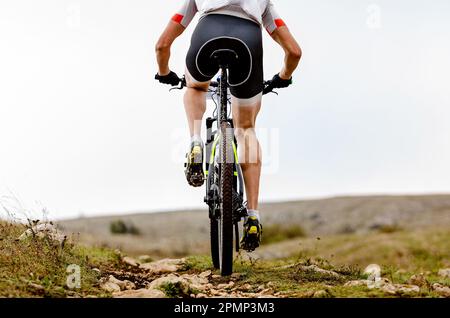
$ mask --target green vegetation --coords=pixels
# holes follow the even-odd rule
[[[434,228],[420,231],[392,231],[362,235],[352,234],[320,238],[296,238],[264,246],[255,254],[241,253],[235,260],[234,288],[253,293],[269,288],[275,296],[290,297],[395,297],[377,288],[370,288],[365,285],[353,286],[345,283],[368,278],[361,271],[368,265],[374,263],[379,264],[382,269],[382,276],[394,284],[410,284],[413,275],[421,277],[421,281],[412,283],[420,287],[420,292],[413,296],[424,297],[440,297],[433,289],[433,284],[438,283],[444,286],[450,286],[450,279],[438,275],[439,269],[450,267],[450,230]],[[64,244],[56,243],[46,238],[31,237],[24,240],[16,239],[28,228],[24,225],[0,222],[0,297],[108,297],[112,295],[100,289],[100,273],[93,268],[99,268],[102,277],[107,277],[112,273],[118,278],[137,282],[138,288],[144,288],[148,282],[157,277],[148,277],[144,273],[121,262],[119,254],[107,249],[81,246],[69,238]],[[209,270],[215,274],[219,273],[212,268],[211,259],[207,256],[189,256],[179,274],[191,274],[196,275]],[[169,297],[188,297],[201,292],[177,283],[168,283],[159,287]],[[79,266],[81,277],[81,289],[71,289],[67,287],[68,267],[73,264]],[[266,250],[290,251],[290,256],[283,259],[258,258],[252,255],[263,257]],[[209,282],[215,285],[229,282],[229,278],[214,276]]]
[[[115,220],[110,223],[110,232],[113,234],[119,234],[124,235],[122,234],[140,235],[140,231],[137,227],[130,223],[126,223],[125,221],[121,220]]]
[[[241,275],[236,282],[236,288],[242,288],[246,285],[252,288],[248,291],[256,293],[262,289],[269,287],[280,296],[302,298],[322,297],[351,298],[395,297],[379,289],[366,286],[345,286],[347,282],[358,280],[367,279],[367,275],[363,274],[360,267],[350,266],[334,265],[327,261],[319,258],[310,258],[303,260],[293,259],[266,261],[238,260],[235,264],[235,272]],[[441,297],[431,289],[431,285],[436,282],[446,286],[450,286],[450,280],[437,276],[435,271],[427,276],[425,285],[420,286],[420,293],[415,296],[424,297]],[[395,284],[409,284],[411,276],[418,273],[403,271],[394,266],[384,269],[383,276]],[[189,273],[199,273],[206,270],[213,270],[210,259],[204,256],[188,257]],[[216,283],[228,282],[227,278],[217,278]],[[312,265],[325,270],[323,273],[313,270]],[[337,276],[329,272],[337,273]]]
[[[402,227],[401,227],[397,225],[383,225],[375,228],[379,233],[383,233],[388,234],[398,232],[403,230]]]
[[[0,297],[57,297],[78,296],[85,297],[91,295],[99,297],[108,296],[98,285],[99,274],[92,268],[103,270],[119,265],[119,257],[109,250],[79,246],[69,241],[62,246],[47,239],[31,238],[22,241],[16,240],[26,229],[24,225],[0,222]],[[71,273],[67,272],[68,266],[73,264],[80,267],[81,288],[72,290],[67,287],[67,278]]]
[[[305,232],[303,228],[297,225],[290,225],[284,226],[277,224],[272,225],[263,228],[263,237],[262,244],[270,244],[280,242],[286,240],[297,238],[305,237],[306,236]]]
[[[367,278],[361,271],[369,264],[379,264],[382,268],[382,276],[388,279],[395,284],[410,284],[411,276],[423,274],[425,278],[424,284],[420,286],[420,293],[415,296],[426,297],[440,297],[430,288],[435,282],[445,286],[450,286],[450,279],[438,276],[439,269],[450,267],[450,230],[436,228],[418,231],[388,231],[388,233],[373,233],[362,235],[351,234],[320,238],[312,238],[296,239],[263,247],[258,251],[260,255],[264,255],[266,249],[270,251],[275,250],[291,251],[291,257],[280,260],[238,258],[235,263],[235,271],[241,275],[238,285],[251,284],[253,287],[270,283],[277,292],[290,297],[394,297],[378,289],[371,289],[365,286],[344,286],[346,282]],[[192,272],[210,270],[212,266],[209,256],[188,257],[188,270]],[[317,272],[312,269],[311,265],[340,274],[339,276],[331,275],[326,272]]]

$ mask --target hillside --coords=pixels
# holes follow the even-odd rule
[[[362,197],[345,197],[305,201],[266,204],[261,207],[262,222],[266,231],[265,241],[269,240],[273,234],[291,230],[287,227],[297,226],[296,232],[311,238],[333,236],[344,234],[361,235],[374,232],[393,231],[401,229],[407,231],[437,227],[446,229],[450,229],[450,195],[433,195],[431,196],[384,196]],[[86,218],[61,222],[60,226],[67,232],[74,233],[80,233],[80,240],[85,243],[114,248],[119,248],[133,255],[148,254],[164,257],[182,257],[193,254],[204,254],[208,253],[209,223],[206,209],[195,211],[180,211],[168,213],[142,214],[95,218]],[[132,224],[139,230],[140,235],[114,235],[110,233],[110,223],[116,220],[122,220],[127,223]]]

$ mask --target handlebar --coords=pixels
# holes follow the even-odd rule
[[[269,93],[273,93],[277,95],[279,94],[273,90],[277,87],[275,87],[272,85],[272,81],[270,80],[263,82],[264,87],[263,91],[263,95],[265,95]],[[181,90],[187,86],[185,76],[181,77],[183,78],[180,78],[179,86],[174,87],[170,89],[170,91],[175,90]],[[217,88],[220,86],[219,82],[215,81],[211,81],[210,83],[210,87]]]

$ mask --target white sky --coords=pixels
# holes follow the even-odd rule
[[[202,206],[203,191],[187,188],[182,167],[182,155],[188,139],[181,92],[171,93],[153,80],[156,68],[153,50],[157,37],[181,1],[129,0],[86,0],[74,1],[52,0],[1,0],[0,5],[0,195],[12,191],[28,206],[37,200],[43,203],[55,218]],[[354,0],[273,0],[303,48],[304,56],[293,87],[266,98],[258,123],[263,138],[270,131],[271,143],[263,142],[270,164],[265,168],[261,197],[266,201],[348,194],[450,192],[450,186],[450,79],[450,2],[446,0],[390,0],[376,1]],[[265,74],[268,79],[282,67],[282,51],[265,35]],[[172,68],[180,74],[184,67],[184,57],[194,25],[173,46]]]

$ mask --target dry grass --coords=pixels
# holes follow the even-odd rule
[[[114,253],[108,250],[83,247],[67,241],[64,247],[47,239],[31,238],[22,241],[16,240],[26,229],[25,225],[0,222],[0,297],[52,297],[87,296],[92,294],[98,296],[108,296],[98,287],[98,274],[91,269],[95,267],[106,268],[116,265],[119,259]],[[72,264],[79,265],[81,273],[81,288],[72,290],[68,288],[66,283],[68,275],[67,267]]]
[[[280,257],[297,257],[301,258],[318,257],[331,260],[334,264],[365,266],[374,263],[386,266],[394,266],[408,270],[435,271],[436,269],[450,266],[450,228],[429,228],[421,230],[386,233],[354,234],[341,235],[318,238],[297,239],[283,242],[269,246],[262,247],[255,255],[263,259],[271,257],[273,251],[282,251]]]
[[[306,236],[305,230],[300,226],[295,224],[293,225],[287,225],[283,226],[278,224],[263,227],[263,239],[262,244],[264,245],[271,244],[288,240],[296,238],[301,238]]]

